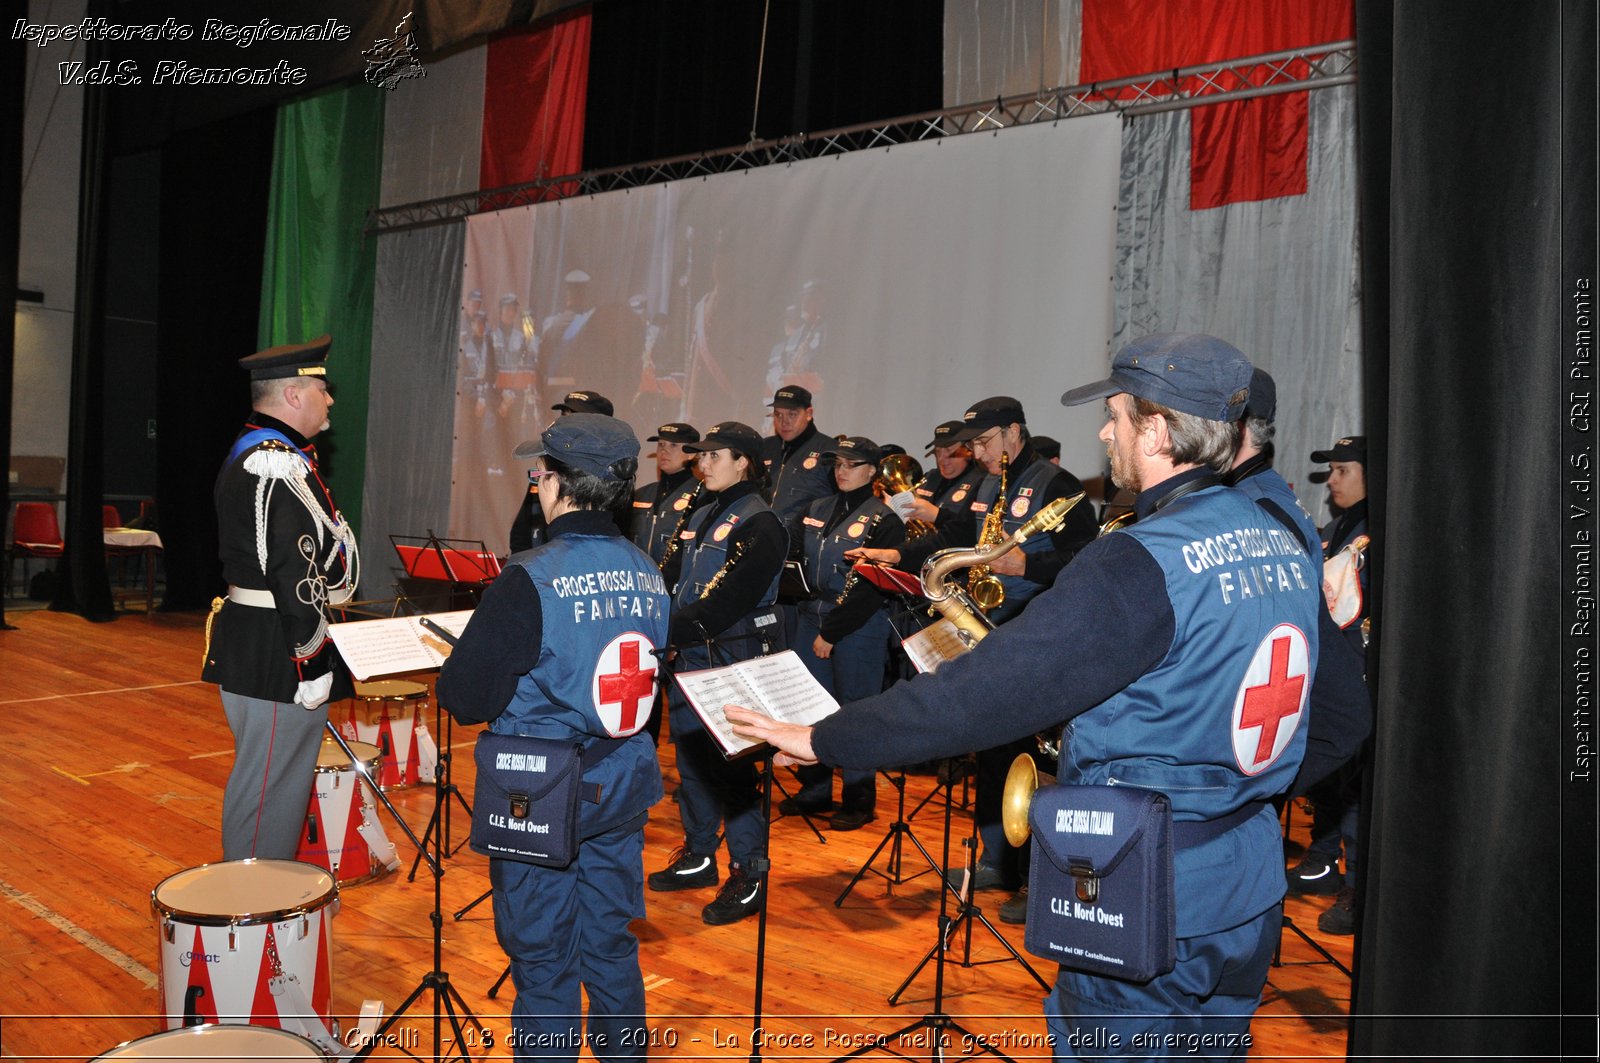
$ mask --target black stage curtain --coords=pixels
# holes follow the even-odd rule
[[[763,16],[768,17],[757,139],[844,126],[938,109],[942,106],[943,6],[923,0],[877,0],[869,5],[851,0],[706,0],[666,5],[655,0],[609,0],[594,6],[584,151],[585,169],[598,169],[746,144],[752,127]]]
[[[236,361],[255,351],[276,110],[267,108],[174,136],[162,152],[158,390],[158,497],[167,579],[163,609],[180,610],[205,607],[222,589],[212,488],[222,460],[250,408],[247,382]]]
[[[1574,748],[1561,695],[1562,598],[1564,425],[1574,318],[1563,273],[1563,195],[1587,205],[1585,275],[1593,279],[1594,7],[1588,2],[1526,5],[1358,0],[1364,347],[1376,585],[1384,588],[1373,615],[1382,653],[1364,835],[1366,866],[1350,1049],[1354,1057],[1529,1058],[1581,1047],[1562,1038],[1562,993],[1574,993],[1591,1019],[1576,1026],[1592,1055],[1594,991],[1593,779],[1576,788],[1567,780]],[[1591,816],[1582,853],[1562,852],[1563,803],[1586,802]],[[1563,883],[1563,855],[1584,871]]]

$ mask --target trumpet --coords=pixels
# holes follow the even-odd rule
[[[988,564],[1023,543],[1033,535],[1052,531],[1061,526],[1069,512],[1085,497],[1083,491],[1071,496],[1057,499],[1042,508],[1011,535],[989,546],[972,549],[951,548],[934,552],[924,564],[920,576],[924,594],[938,611],[952,622],[963,642],[970,648],[987,636],[994,626],[967,591],[948,579],[949,574],[961,568]]]
[[[1013,761],[1007,773],[1002,792],[1001,823],[1006,839],[1014,846],[1023,846],[1030,836],[1029,811],[1034,794],[1042,786],[1049,786],[1055,783],[1055,777],[1039,771],[1030,755],[1021,752]]]
[[[874,493],[885,502],[890,495],[913,491],[927,480],[927,476],[920,475],[921,471],[916,461],[907,454],[889,454],[880,461],[873,483]],[[934,525],[926,521],[914,518],[905,522],[907,539],[935,533]],[[920,477],[913,482],[914,475]]]

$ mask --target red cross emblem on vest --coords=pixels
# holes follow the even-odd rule
[[[657,671],[651,653],[655,648],[648,638],[638,632],[628,632],[611,640],[602,652],[595,668],[592,691],[597,712],[611,737],[625,737],[636,733],[646,721],[656,692]]]
[[[1232,715],[1232,740],[1237,763],[1245,775],[1256,775],[1270,767],[1288,746],[1304,714],[1309,695],[1309,651],[1305,634],[1292,624],[1278,624],[1258,645],[1240,685]]]

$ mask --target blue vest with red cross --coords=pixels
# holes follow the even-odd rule
[[[1161,663],[1106,701],[1072,720],[1063,739],[1062,783],[1135,786],[1168,794],[1176,821],[1215,820],[1287,790],[1303,757],[1311,681],[1317,658],[1319,567],[1291,531],[1240,491],[1216,485],[1190,494],[1116,534],[1134,537],[1161,567],[1175,620],[1173,641]],[[1176,853],[1177,936],[1209,933],[1235,926],[1275,905],[1285,892],[1280,831],[1275,813],[1268,808],[1222,837]]]
[[[649,714],[658,680],[658,663],[652,652],[666,645],[670,601],[660,574],[647,555],[621,537],[565,534],[518,560],[538,591],[542,615],[543,644],[535,668],[520,679],[514,700],[490,726],[492,731],[551,738],[626,737],[639,731]]]

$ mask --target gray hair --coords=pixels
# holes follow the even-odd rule
[[[1274,441],[1275,433],[1275,422],[1266,419],[1255,417],[1246,417],[1244,421],[1244,430],[1248,432],[1251,444],[1258,450],[1263,450]]]
[[[1136,429],[1141,429],[1150,418],[1159,414],[1167,421],[1170,439],[1169,458],[1177,465],[1195,464],[1208,467],[1218,472],[1224,472],[1231,468],[1239,444],[1240,430],[1237,422],[1217,421],[1178,411],[1133,395],[1132,421]],[[1231,401],[1243,405],[1247,392],[1239,391]]]

